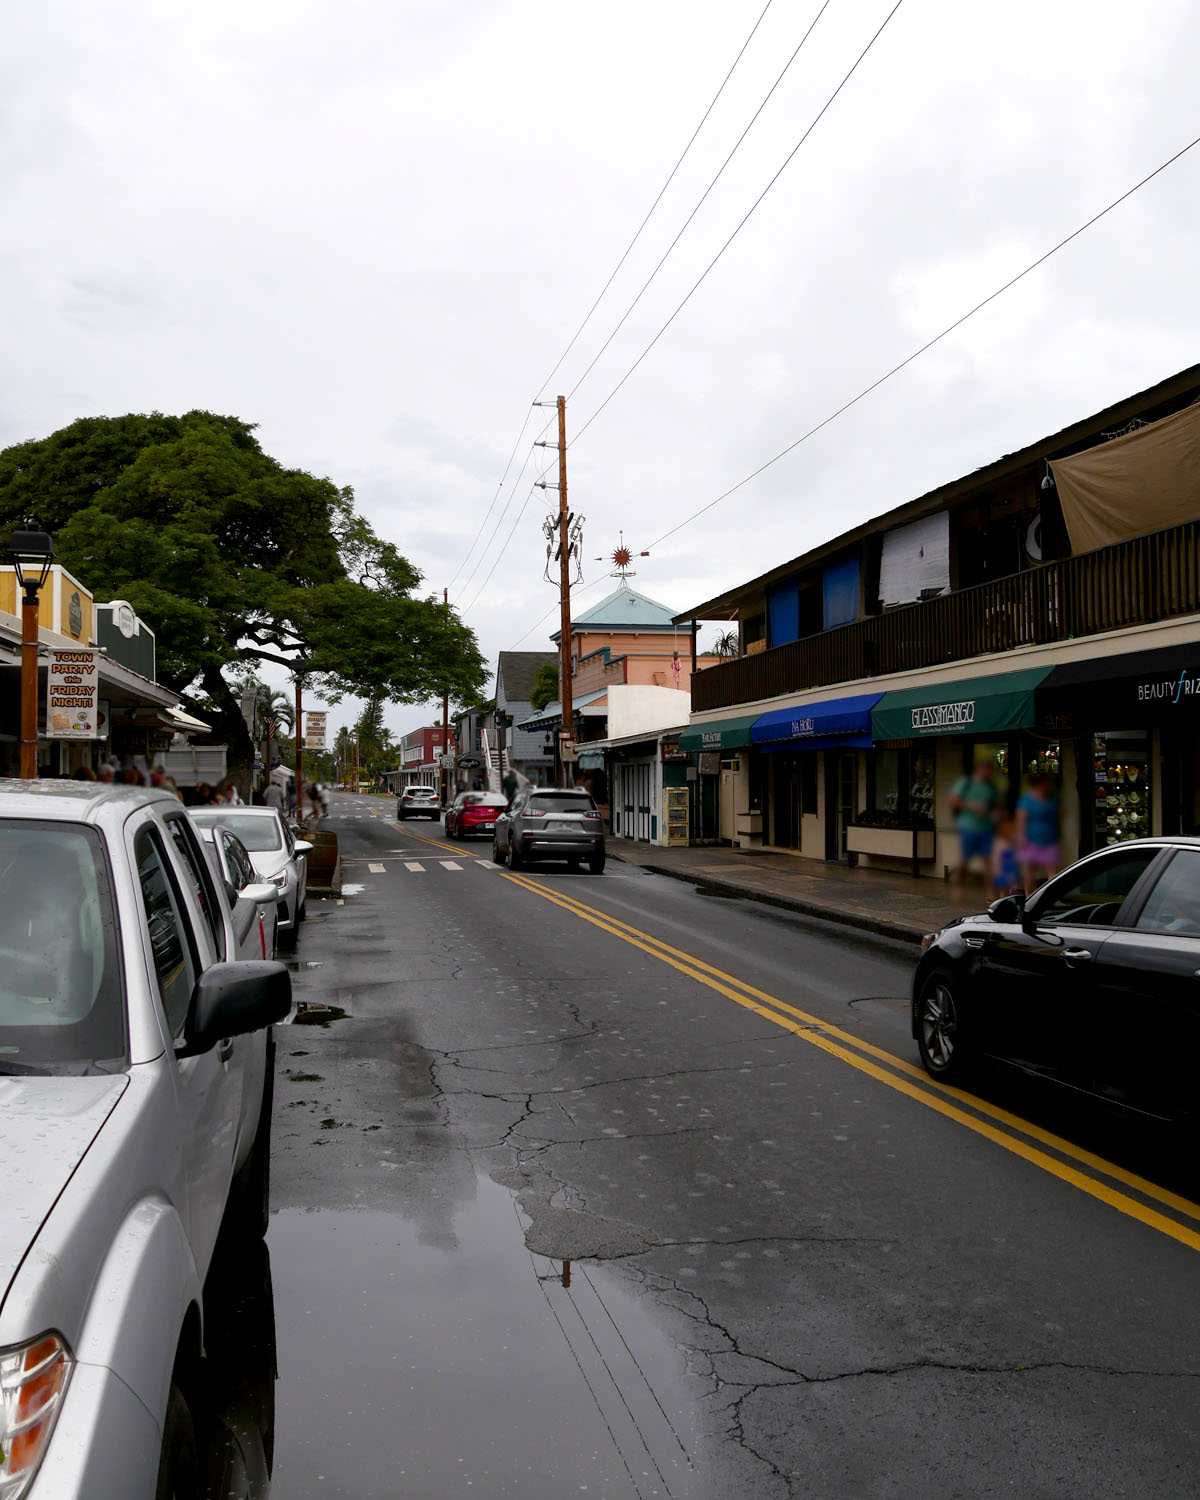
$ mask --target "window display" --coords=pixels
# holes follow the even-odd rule
[[[1094,739],[1095,817],[1096,846],[1113,845],[1151,833],[1152,792],[1149,735],[1147,731],[1132,732],[1097,734]]]

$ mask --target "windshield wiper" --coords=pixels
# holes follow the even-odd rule
[[[0,1057],[0,1074],[49,1076],[52,1071],[49,1067],[38,1064],[19,1062],[10,1058]]]

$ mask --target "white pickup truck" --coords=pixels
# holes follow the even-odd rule
[[[0,1500],[132,1500],[194,1493],[195,1439],[189,1401],[204,1360],[203,1286],[222,1224],[235,1214],[261,1235],[266,1223],[273,1065],[271,1026],[291,1011],[290,977],[283,965],[239,958],[229,895],[210,869],[195,830],[177,800],[162,793],[93,784],[0,781],[0,1446]],[[239,899],[259,903],[272,895],[264,886],[248,886]]]

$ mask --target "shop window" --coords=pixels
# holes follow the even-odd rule
[[[876,751],[871,758],[871,793],[869,805],[872,811],[898,814],[904,811],[902,788],[907,779],[901,758],[907,759],[906,752],[885,749]]]
[[[1093,754],[1095,792],[1095,837],[1097,846],[1114,845],[1151,833],[1152,783],[1148,731],[1137,732],[1098,734],[1094,737]]]
[[[801,811],[804,816],[816,816],[818,808],[817,758],[814,753],[800,756]]]

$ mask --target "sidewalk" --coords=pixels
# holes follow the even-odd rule
[[[951,888],[943,881],[846,867],[782,853],[715,847],[668,848],[611,837],[607,844],[608,856],[683,880],[716,893],[765,903],[914,943],[964,912],[982,910],[989,898],[978,886],[970,891],[965,902],[954,901]]]

